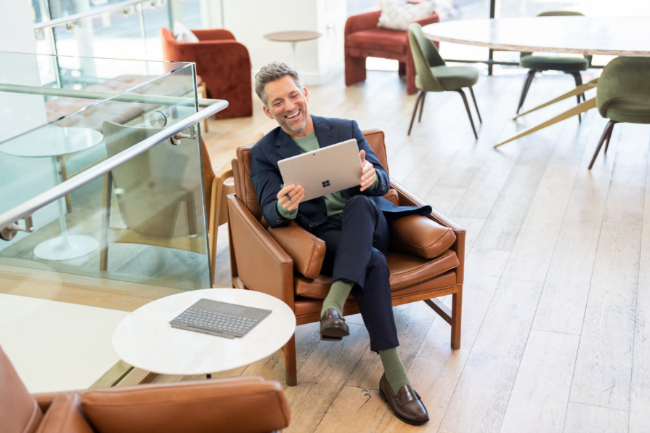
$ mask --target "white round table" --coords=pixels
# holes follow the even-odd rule
[[[288,305],[278,299],[263,293],[240,289],[223,289],[196,290],[173,295],[156,300],[139,308],[123,319],[113,333],[112,344],[116,353],[124,362],[149,372],[172,375],[209,375],[216,372],[229,370],[249,364],[269,356],[284,346],[294,333],[296,324],[295,315]],[[201,298],[270,310],[273,311],[243,337],[231,339],[179,329],[172,328],[169,322]]]
[[[514,51],[568,53],[588,55],[643,56],[650,56],[650,27],[648,18],[626,17],[602,17],[561,16],[563,17],[538,17],[516,18],[486,19],[455,21],[431,24],[423,27],[424,36],[435,41],[441,41],[492,48],[496,50],[510,50]]]
[[[296,44],[299,42],[313,40],[318,38],[322,35],[318,32],[312,31],[283,31],[279,32],[276,32],[263,35],[267,40],[279,42],[290,42],[292,47],[293,68],[297,70],[296,53]]]
[[[61,127],[52,125],[43,127],[13,139],[5,144],[0,145],[0,151],[10,155],[29,158],[51,157],[54,171],[54,180],[56,185],[60,184],[58,158],[62,156],[67,155],[91,148],[101,142],[103,138],[101,133],[92,129],[76,127]],[[98,241],[92,237],[81,235],[68,235],[64,209],[64,197],[57,200],[61,234],[60,236],[41,243],[34,248],[34,255],[38,258],[46,260],[68,260],[84,256],[98,248]]]

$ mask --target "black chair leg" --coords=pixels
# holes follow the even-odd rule
[[[519,104],[517,110],[517,114],[518,114],[523,105],[529,89],[532,83],[534,77],[537,71],[532,69],[528,71],[526,79],[523,86],[522,91],[520,98]]]
[[[609,130],[609,133],[608,133],[604,151],[605,155],[607,153],[610,141],[614,126],[616,122],[614,121],[610,121],[612,122],[612,126]]]
[[[410,135],[415,117],[417,112],[420,101],[423,96],[425,92],[424,92],[420,90],[419,89],[415,104],[410,124],[408,131],[407,136]]]
[[[591,170],[594,164],[600,150],[603,144],[609,135],[610,135],[614,125],[616,122],[610,120],[607,124],[604,130],[594,154],[588,169]]]
[[[466,96],[462,89],[457,89],[459,90],[456,90],[461,96],[465,105],[466,110],[476,139],[478,140],[478,136],[475,127]]]
[[[574,71],[569,73],[569,74],[573,76],[577,88],[583,84],[580,72],[576,71]],[[578,106],[581,102],[581,96],[586,101],[584,93],[582,94],[576,95]],[[579,113],[578,118],[579,116],[579,121],[581,124],[581,116]]]
[[[475,107],[480,123],[482,123],[482,121],[475,96],[472,87],[470,87],[469,90],[474,103]]]
[[[421,123],[421,120],[424,106],[426,97],[426,92],[423,92],[423,94],[420,105],[420,111],[419,115],[418,122]]]

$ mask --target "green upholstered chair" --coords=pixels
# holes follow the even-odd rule
[[[472,88],[479,78],[479,73],[476,68],[469,66],[446,66],[435,45],[423,35],[422,28],[418,23],[409,25],[408,36],[417,75],[415,81],[418,93],[408,133],[409,136],[419,105],[420,109],[419,121],[421,121],[426,92],[435,92],[454,91],[460,94],[464,102],[475,137],[478,138],[466,96],[462,88],[469,88],[480,123],[482,121]]]
[[[598,81],[596,101],[597,107],[602,117],[610,119],[603,132],[589,167],[591,169],[604,142],[606,154],[612,133],[615,123],[621,123],[650,124],[650,82],[647,77],[650,70],[650,57],[618,57],[611,61],[604,69]]]
[[[588,69],[591,64],[592,56],[574,57],[540,56],[535,56],[528,52],[520,52],[520,66],[529,69],[524,83],[517,110],[517,114],[520,111],[536,73],[549,70],[560,71],[573,76],[575,81],[576,87],[582,85],[582,78],[580,72]],[[538,14],[538,17],[577,16],[584,16],[583,13],[570,11],[549,11]],[[578,105],[581,99],[586,100],[584,94],[576,95]],[[580,114],[578,119],[581,120]]]

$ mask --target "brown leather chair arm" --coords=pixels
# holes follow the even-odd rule
[[[344,34],[346,36],[353,33],[365,30],[368,30],[376,27],[380,16],[382,11],[373,11],[348,17],[345,25]]]
[[[461,284],[464,280],[465,239],[466,233],[465,229],[443,214],[439,211],[432,207],[432,212],[428,217],[440,224],[451,228],[456,236],[456,242],[449,248],[456,252],[460,264],[456,270],[457,282]],[[391,186],[397,190],[399,197],[399,203],[403,206],[422,206],[427,204],[409,191],[399,183],[391,179]]]
[[[35,399],[40,408],[44,413],[47,411],[54,400],[60,393],[58,392],[54,392],[50,393],[41,393],[32,395]]]
[[[82,408],[89,422],[101,433],[129,433],[152,432],[161,433],[184,432],[203,432],[256,433],[267,432],[286,428],[291,420],[288,402],[279,383],[254,377],[238,377],[228,379],[173,383],[168,383],[118,388],[112,388],[84,391],[80,393]]]
[[[200,41],[205,41],[228,40],[236,40],[234,36],[230,31],[223,29],[209,29],[205,30],[191,30]]]
[[[450,248],[456,242],[456,236],[453,229],[437,223],[431,219],[417,215],[406,216],[393,222],[390,227],[390,241],[391,249],[419,256],[428,259],[432,259],[439,256]]]
[[[294,262],[295,270],[307,278],[312,279],[316,278],[320,273],[325,256],[325,242],[305,230],[293,221],[288,226],[284,227],[273,228],[269,227],[268,232],[277,242],[292,258]]]
[[[253,290],[263,292],[282,300],[293,308],[294,296],[293,273],[294,262],[291,258],[252,215],[241,201],[234,195],[228,195],[228,203],[229,223],[232,236],[231,240],[235,257],[238,274],[244,285]]]

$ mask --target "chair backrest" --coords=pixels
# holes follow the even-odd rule
[[[585,16],[583,13],[575,11],[548,11],[540,13],[536,17],[550,17],[571,16]],[[533,54],[529,52],[521,52],[520,57],[528,56]],[[584,56],[584,58],[588,60],[590,67],[592,60],[592,56]]]
[[[424,90],[431,91],[442,91],[444,89],[437,80],[431,70],[432,67],[445,65],[444,61],[440,55],[435,45],[423,35],[421,25],[413,22],[408,29],[408,35],[411,52],[414,62],[418,79]]]
[[[0,430],[4,433],[33,433],[41,422],[43,415],[36,401],[30,394],[16,372],[13,366],[0,346]]]
[[[185,205],[188,218],[185,234],[195,234],[195,224],[188,220],[202,209],[202,200],[194,197],[196,191],[200,190],[200,184],[186,174],[201,170],[201,166],[190,167],[191,163],[198,162],[198,155],[193,155],[195,148],[189,145],[174,145],[168,142],[159,144],[148,151],[112,170],[113,179],[121,215],[124,222],[128,228],[144,235],[169,238],[176,236],[177,220],[181,207]],[[139,128],[125,126],[110,122],[104,122],[103,131],[107,154],[110,158],[160,131],[155,128]]]
[[[262,216],[257,195],[251,177],[251,150],[253,145],[239,146],[236,152],[237,158],[232,161],[233,174],[235,179],[236,196],[242,201],[247,208],[256,219],[261,220]],[[384,168],[389,172],[385,142],[385,137],[384,132],[376,129],[362,131],[366,140]]]
[[[600,113],[603,117],[607,117],[607,109],[611,102],[619,98],[634,98],[638,103],[641,110],[650,103],[650,81],[648,81],[648,72],[650,69],[650,57],[617,57],[609,62],[605,67],[598,81],[596,101],[597,106]]]

